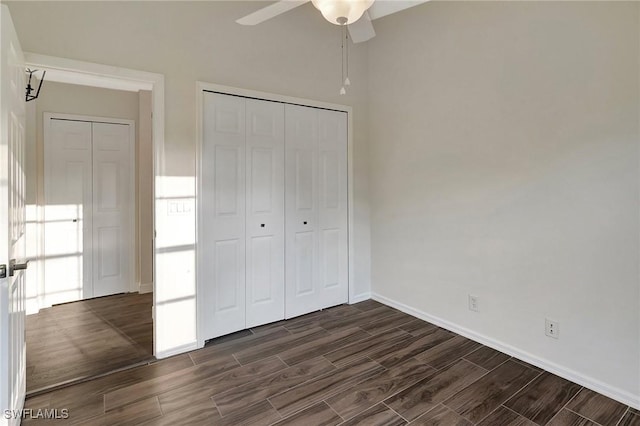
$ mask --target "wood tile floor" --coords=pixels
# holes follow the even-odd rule
[[[338,307],[216,339],[202,349],[31,398],[26,401],[26,408],[69,409],[70,418],[64,424],[111,425],[400,425],[477,425],[487,426],[580,425],[623,426],[640,425],[640,412],[499,352],[373,301],[367,301],[355,305]]]
[[[153,337],[153,325],[151,313],[152,294],[128,293],[57,305],[42,310],[36,314],[27,316],[26,329],[27,359],[27,389],[29,393],[67,382],[103,374],[120,368],[153,359],[152,341]]]

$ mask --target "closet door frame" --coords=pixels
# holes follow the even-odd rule
[[[129,195],[129,204],[131,207],[128,215],[130,235],[126,242],[129,246],[130,253],[129,288],[129,292],[134,292],[138,291],[138,287],[136,283],[136,257],[135,242],[136,228],[135,224],[136,210],[136,196],[137,188],[135,187],[136,177],[136,129],[134,120],[61,113],[43,112],[43,124],[44,172],[44,183],[43,202],[46,202],[48,187],[50,184],[46,178],[48,172],[47,159],[51,158],[50,125],[52,119],[97,123],[129,125],[129,155],[131,159],[129,168],[130,180],[134,186]],[[86,283],[83,291],[87,292]],[[93,296],[93,288],[91,288],[91,293]],[[39,306],[42,308],[47,306]]]
[[[335,104],[300,98],[227,86],[204,82],[196,81],[196,217],[196,298],[197,320],[197,347],[203,347],[205,342],[203,316],[204,308],[202,298],[198,297],[205,285],[201,268],[203,264],[202,252],[199,248],[202,240],[200,231],[204,220],[201,209],[202,205],[200,198],[203,193],[202,178],[202,164],[204,93],[208,92],[283,103],[343,112],[347,113],[347,188],[348,200],[347,204],[348,252],[348,303],[352,304],[365,299],[355,293],[354,282],[354,234],[354,207],[353,146],[353,112],[350,106]]]

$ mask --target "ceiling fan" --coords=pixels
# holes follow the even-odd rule
[[[236,22],[243,25],[255,25],[273,18],[311,1],[316,8],[321,11],[326,20],[336,25],[347,26],[351,40],[355,43],[364,42],[374,37],[375,32],[371,21],[423,3],[429,0],[281,0],[237,20]]]

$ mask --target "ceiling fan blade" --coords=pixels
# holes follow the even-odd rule
[[[352,24],[348,25],[349,34],[353,43],[357,43],[364,42],[371,39],[376,35],[368,12],[365,11],[362,17],[358,20]]]
[[[311,0],[281,0],[237,20],[236,22],[242,25],[256,25],[260,23],[273,18],[306,3]]]
[[[376,0],[373,4],[368,10],[371,20],[374,20],[424,3],[430,0]]]

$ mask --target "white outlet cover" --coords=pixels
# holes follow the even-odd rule
[[[468,304],[469,310],[476,312],[479,312],[479,300],[478,296],[468,295]]]
[[[546,318],[545,321],[545,335],[552,338],[558,339],[559,337],[559,324],[557,321]]]

